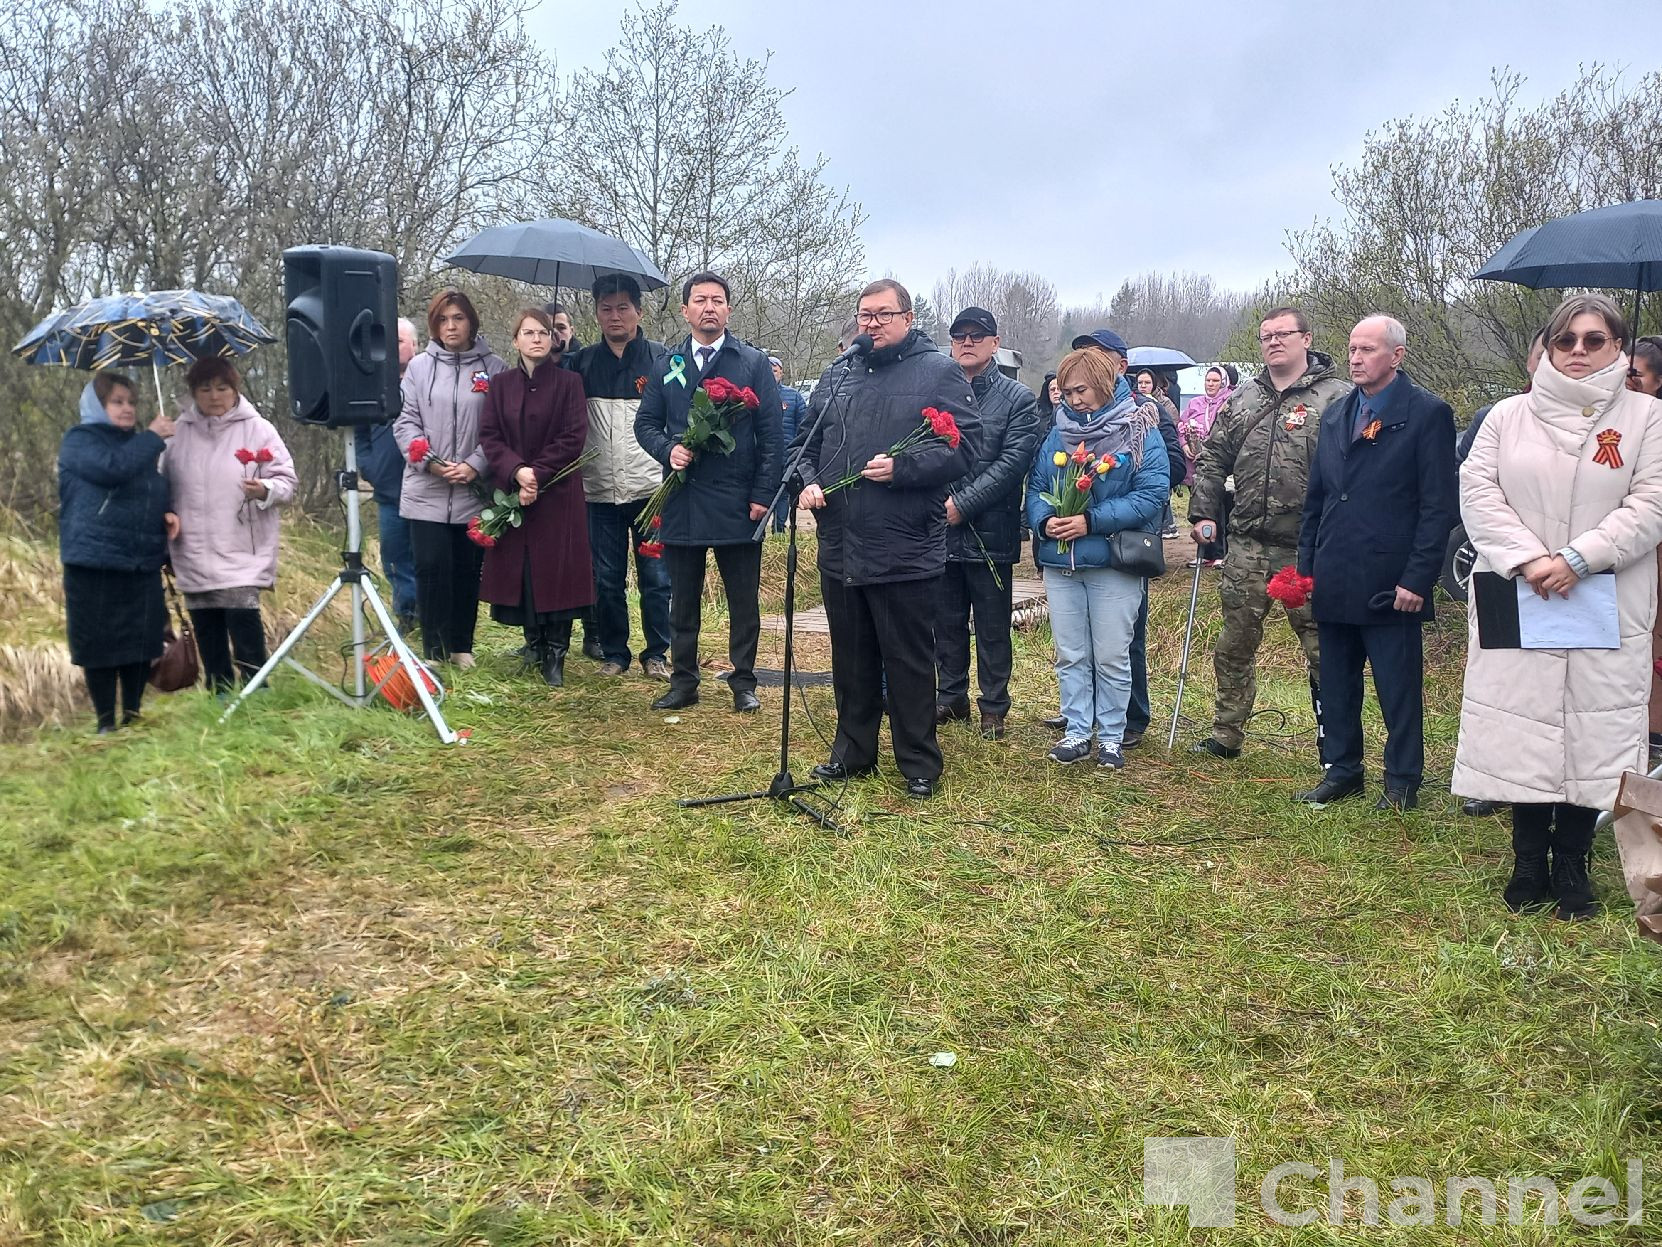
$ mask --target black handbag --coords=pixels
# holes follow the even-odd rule
[[[1113,567],[1129,575],[1150,578],[1162,576],[1167,571],[1161,534],[1134,530],[1121,530],[1108,537],[1110,559]]]

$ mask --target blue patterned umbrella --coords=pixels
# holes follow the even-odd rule
[[[95,370],[149,365],[154,369],[173,364],[187,364],[199,358],[243,355],[258,345],[277,341],[236,299],[185,289],[100,297],[53,313],[41,321],[12,350],[27,363]]]

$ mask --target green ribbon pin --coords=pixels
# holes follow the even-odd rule
[[[670,357],[670,369],[663,379],[663,383],[667,385],[673,381],[679,381],[685,388],[688,384],[685,372],[686,360],[681,354],[675,354]]]

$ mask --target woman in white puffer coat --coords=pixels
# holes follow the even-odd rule
[[[1583,577],[1614,570],[1619,649],[1484,649],[1479,644],[1474,593],[1453,791],[1460,796],[1513,803],[1514,872],[1503,896],[1515,912],[1557,903],[1558,918],[1579,920],[1599,913],[1586,872],[1598,810],[1612,805],[1623,771],[1646,769],[1647,706],[1652,676],[1650,636],[1657,607],[1656,547],[1662,539],[1662,402],[1626,388],[1630,332],[1616,305],[1598,294],[1567,298],[1553,314],[1546,332],[1547,352],[1534,375],[1531,391],[1496,404],[1483,424],[1460,473],[1462,519],[1478,558],[1474,570],[1524,579],[1540,597],[1572,594]]]

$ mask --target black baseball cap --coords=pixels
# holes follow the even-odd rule
[[[1103,328],[1074,338],[1071,344],[1071,349],[1079,349],[1091,347],[1099,347],[1127,358],[1129,357],[1129,349],[1123,338],[1111,329]]]
[[[953,320],[949,329],[949,334],[958,332],[962,326],[966,326],[978,329],[989,335],[998,336],[997,322],[992,313],[980,307],[970,306],[961,311]]]

